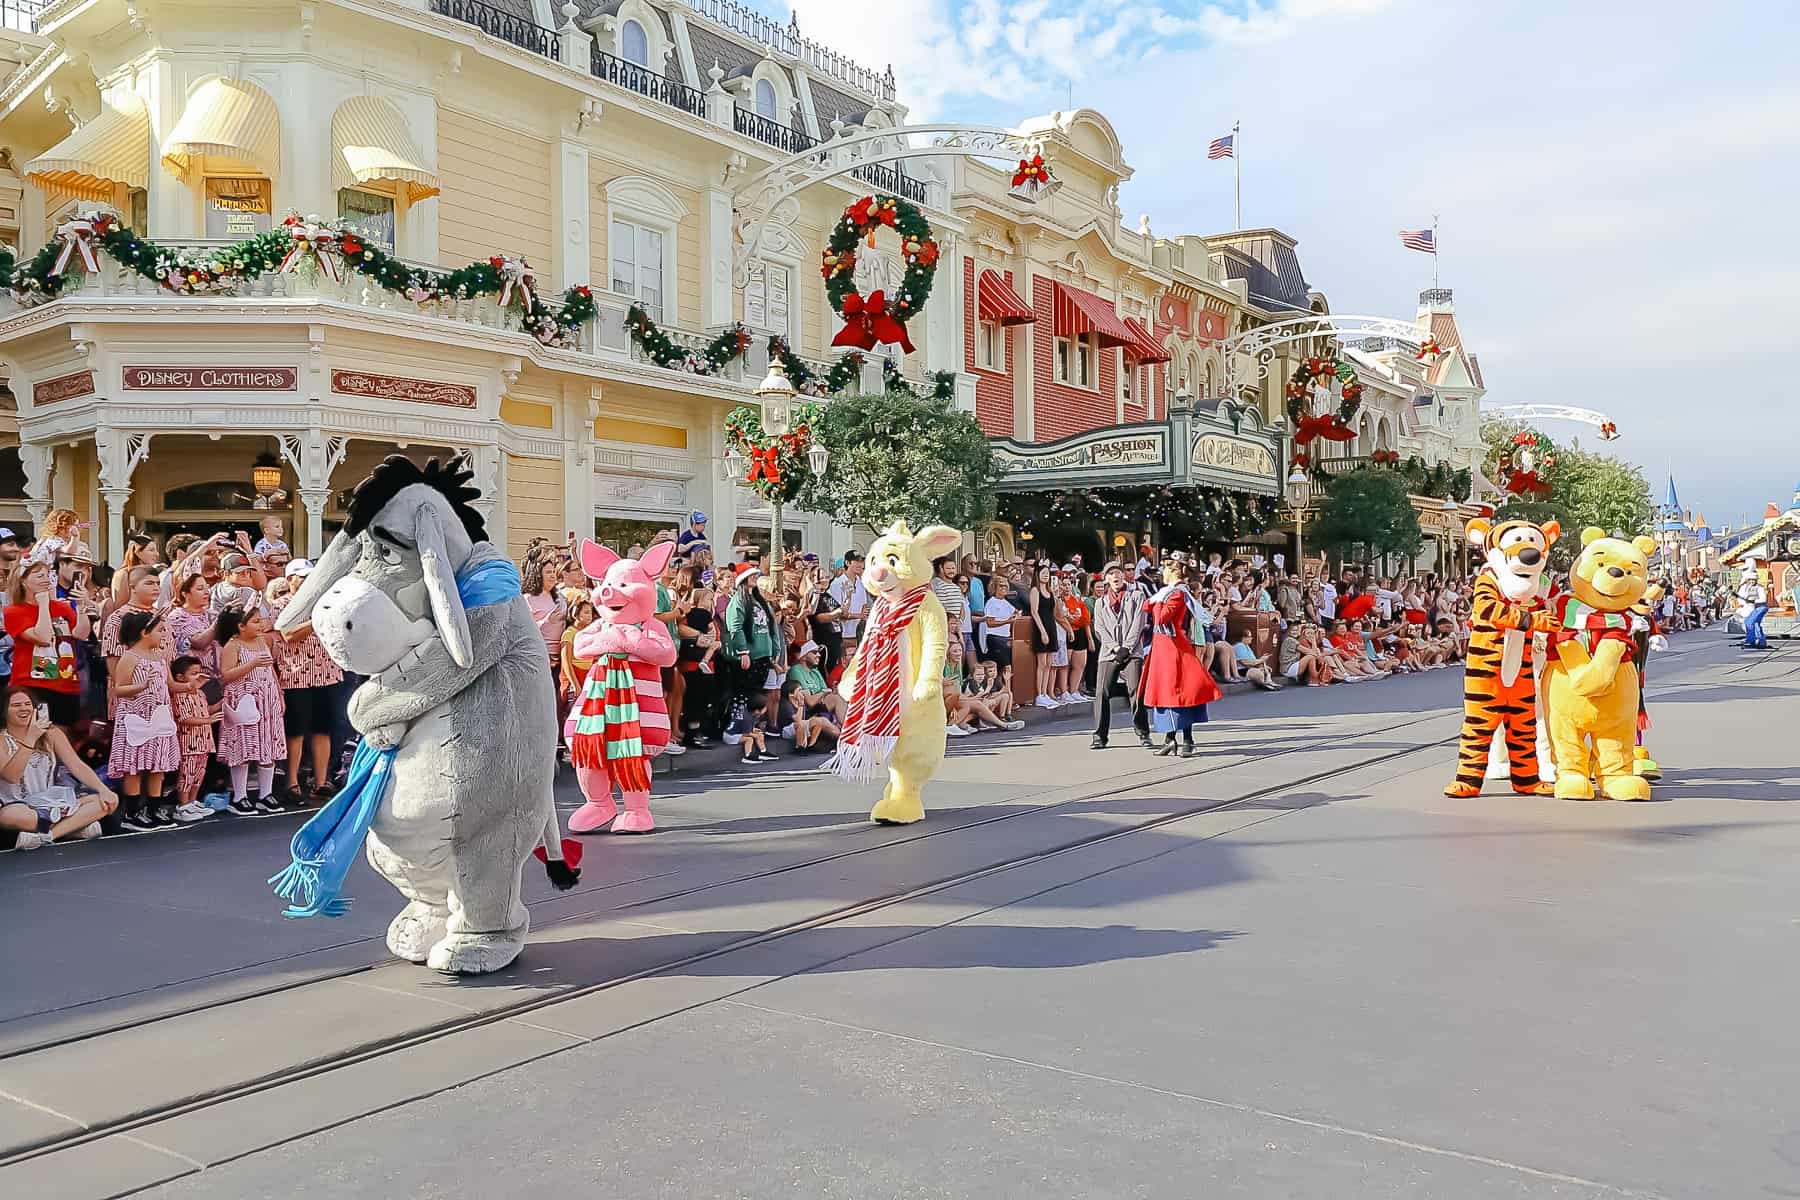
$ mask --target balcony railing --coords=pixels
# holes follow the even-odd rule
[[[591,73],[597,78],[698,117],[706,116],[706,99],[700,91],[639,65],[606,53],[595,46],[591,52]]]
[[[800,34],[797,21],[792,17],[787,25],[734,0],[687,0],[687,4],[695,13],[742,36],[770,47],[781,54],[798,59],[826,76],[882,101],[893,101],[895,94],[895,81],[890,67],[885,74],[879,74]]]
[[[554,32],[531,21],[477,0],[430,0],[432,12],[471,24],[488,35],[548,58],[557,58],[558,42]],[[17,3],[23,0],[0,0]]]
[[[24,32],[36,32],[39,15],[51,0],[0,0],[0,28]]]
[[[906,176],[897,165],[870,163],[855,168],[851,173],[881,191],[898,196],[915,204],[925,204],[927,197],[926,182]]]
[[[758,113],[740,106],[734,108],[734,128],[736,132],[772,146],[788,154],[798,154],[818,144],[816,140],[804,133],[783,125]]]

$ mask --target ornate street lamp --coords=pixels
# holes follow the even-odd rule
[[[1311,495],[1311,481],[1303,467],[1296,463],[1292,468],[1285,484],[1285,496],[1294,515],[1296,527],[1296,571],[1301,570],[1304,562],[1303,541],[1303,527],[1306,511]]]
[[[809,468],[815,476],[822,476],[827,469],[829,462],[829,451],[826,446],[815,437],[807,452]]]
[[[762,409],[762,422],[765,432],[776,437],[783,437],[791,432],[792,407],[796,392],[779,359],[771,359],[768,373],[756,390]],[[770,575],[774,591],[779,597],[782,581],[785,546],[783,540],[783,502],[778,494],[771,499],[772,518],[771,522]]]

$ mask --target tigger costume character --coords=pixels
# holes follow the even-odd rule
[[[1550,547],[1562,533],[1555,520],[1540,525],[1524,520],[1489,521],[1478,517],[1467,525],[1468,542],[1482,551],[1486,564],[1478,575],[1471,602],[1471,622],[1465,670],[1464,714],[1456,778],[1444,793],[1457,799],[1479,795],[1487,772],[1490,744],[1503,729],[1512,789],[1519,794],[1545,795],[1553,789],[1541,779],[1537,750],[1537,679],[1531,652],[1533,627],[1547,628],[1540,586]]]

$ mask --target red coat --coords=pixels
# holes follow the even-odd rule
[[[1187,596],[1180,591],[1170,593],[1165,600],[1149,602],[1146,607],[1154,629],[1151,651],[1142,675],[1143,703],[1150,707],[1187,708],[1208,704],[1221,698],[1222,692],[1198,658],[1195,645],[1187,634],[1190,619]]]

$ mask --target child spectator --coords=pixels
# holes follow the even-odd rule
[[[127,827],[142,829],[196,821],[210,814],[210,810],[186,809],[178,813],[174,801],[164,795],[165,777],[180,767],[180,745],[169,686],[168,668],[159,653],[165,633],[157,613],[128,612],[119,626],[120,653],[112,692],[117,699],[107,775],[122,781]]]
[[[178,819],[184,809],[205,808],[200,802],[200,792],[208,764],[215,749],[213,726],[219,719],[219,706],[209,704],[204,690],[206,677],[205,668],[197,658],[183,655],[172,664],[170,685],[181,744],[177,797],[180,803],[176,811]]]
[[[284,557],[291,557],[290,548],[284,540],[284,522],[282,516],[271,515],[262,517],[259,523],[261,536],[252,549],[255,557],[265,557],[274,552],[278,552]]]
[[[273,794],[274,761],[287,755],[281,695],[266,637],[271,627],[259,608],[247,611],[229,608],[219,616],[215,637],[220,644],[220,682],[224,685],[219,755],[231,772],[233,810],[241,815],[278,812],[282,807]],[[249,764],[258,766],[257,790],[253,798],[247,791]]]

